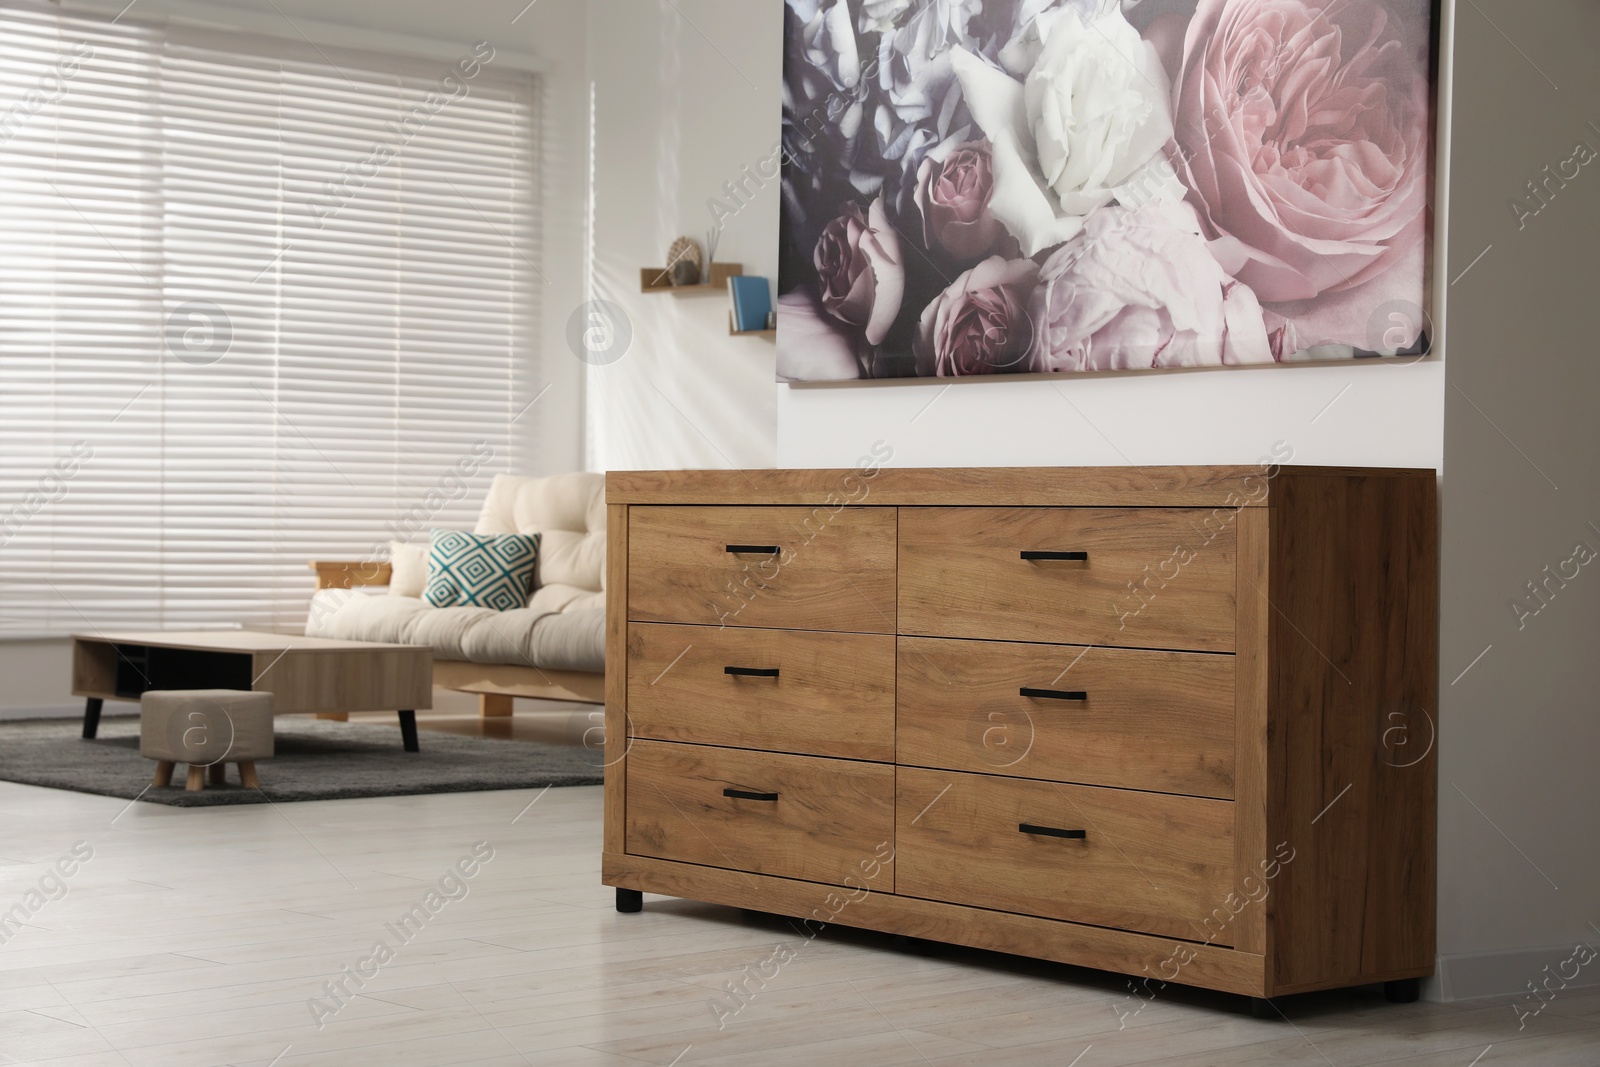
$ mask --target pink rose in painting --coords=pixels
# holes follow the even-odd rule
[[[819,277],[822,309],[841,321],[862,330],[869,345],[879,345],[899,314],[905,286],[905,272],[900,239],[887,219],[881,197],[864,213],[858,203],[847,204],[842,215],[826,226],[815,249],[814,261]]]
[[[941,163],[926,157],[921,164],[916,191],[916,202],[923,218],[924,242],[929,249],[942,248],[960,260],[973,260],[986,256],[1009,234],[990,213],[988,207],[994,188],[991,149],[988,141],[982,140],[958,145]]]
[[[1426,56],[1428,4],[1411,3],[1423,24],[1410,27],[1378,0],[1201,0],[1187,30],[1174,95],[1177,165],[1221,263],[1266,302],[1301,300],[1359,285],[1385,270],[1424,239],[1430,135]]]
[[[1026,369],[1036,372],[1095,371],[1274,362],[1261,307],[1248,286],[1226,275],[1207,248],[1192,207],[1156,198],[1136,209],[1110,205],[1089,215],[1082,233],[1056,250],[1046,262],[1029,311],[1039,334]]]
[[[1029,259],[1008,261],[995,255],[960,275],[950,287],[924,309],[913,346],[919,376],[964,376],[1018,371],[1033,345],[1033,327],[1028,315],[1028,300],[1039,279],[1039,267]]]

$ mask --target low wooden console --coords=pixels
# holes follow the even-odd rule
[[[1436,477],[1433,471],[1263,467],[693,472],[619,472],[608,475],[608,648],[603,879],[627,912],[652,892],[1002,951],[1259,997],[1383,981],[1402,1000],[1434,969],[1437,633]]]

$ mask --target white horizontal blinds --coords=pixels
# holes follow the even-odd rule
[[[291,628],[305,620],[310,558],[366,558],[398,532],[471,525],[492,473],[523,466],[527,422],[511,421],[532,397],[533,261],[536,231],[530,149],[536,112],[531,79],[475,66],[470,80],[449,63],[354,54],[292,43],[171,29],[152,47],[159,280],[167,347],[151,378],[159,460],[144,477],[144,496],[157,502],[158,544],[141,555],[144,625],[179,627],[239,624]],[[0,632],[61,631],[58,618],[1,611]],[[72,599],[99,626],[133,624],[83,588]],[[452,69],[459,92],[435,112],[427,107]]]
[[[317,61],[286,66],[283,99],[286,252],[280,264],[284,349],[277,409],[290,439],[281,454],[295,505],[326,516],[315,528],[329,532],[357,517],[345,504],[363,471],[388,471],[394,496],[383,503],[382,525],[404,513],[411,528],[471,524],[492,470],[507,470],[513,440],[530,421],[508,425],[528,401],[532,304],[532,189],[529,79],[499,77],[470,49],[461,55],[472,77],[453,64],[433,63],[390,83],[383,98],[353,88],[365,75],[333,56],[337,70]],[[480,472],[465,495],[448,473],[463,464]],[[330,107],[341,110],[339,137],[329,140]],[[330,374],[349,387],[329,393]]]
[[[147,619],[153,589],[161,582],[162,502],[155,490],[162,462],[160,388],[162,314],[158,115],[155,108],[155,37],[140,27],[59,16],[53,9],[2,7],[0,11],[0,633],[55,633]]]
[[[159,120],[164,302],[168,321],[161,397],[163,452],[160,484],[152,487],[163,503],[163,542],[159,626],[180,629],[238,621],[273,622],[274,595],[287,591],[281,580],[288,561],[279,557],[277,456],[283,444],[271,404],[280,361],[278,296],[267,270],[280,248],[280,148],[277,59],[241,53],[207,54],[168,40],[159,54]]]

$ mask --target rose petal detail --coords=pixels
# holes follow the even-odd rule
[[[1413,43],[1426,31],[1427,4],[1412,3],[1422,26],[1406,26],[1377,0],[1348,0],[1332,5],[1301,0],[1201,0],[1186,32],[1181,70],[1174,88],[1179,171],[1224,262],[1266,302],[1298,301],[1355,287],[1383,272],[1424,239],[1429,145],[1428,78]]]

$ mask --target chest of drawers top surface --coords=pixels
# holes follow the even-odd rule
[[[608,504],[776,505],[815,506],[843,503],[884,506],[1143,507],[1270,507],[1284,489],[1276,474],[1411,478],[1436,476],[1433,470],[1406,468],[1356,468],[1276,465],[1265,461],[1255,465],[1105,467],[796,469],[736,471],[611,471],[605,478]]]

